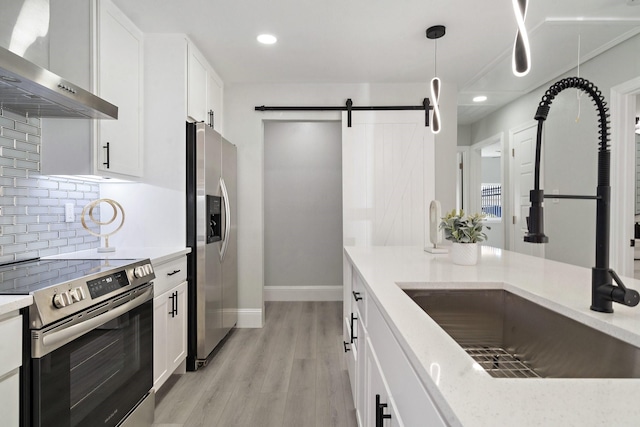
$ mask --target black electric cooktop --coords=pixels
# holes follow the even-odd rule
[[[30,294],[36,291],[87,276],[131,264],[135,260],[127,259],[110,259],[106,260],[84,259],[49,259],[45,260],[37,259],[8,264],[0,266],[0,294]]]

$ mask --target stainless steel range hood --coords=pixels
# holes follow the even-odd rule
[[[58,118],[75,118],[118,119],[118,107],[67,81],[61,77],[23,58],[0,46],[0,107],[20,114],[27,114],[31,117]]]

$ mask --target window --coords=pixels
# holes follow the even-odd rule
[[[481,211],[489,218],[494,218],[498,219],[502,217],[502,189],[500,183],[481,183]]]

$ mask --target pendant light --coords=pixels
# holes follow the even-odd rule
[[[512,64],[512,69],[515,76],[520,77],[527,75],[529,73],[531,65],[529,39],[526,31],[525,22],[528,4],[528,0],[512,0],[512,3],[518,29],[516,35],[513,49]]]
[[[442,25],[437,25],[428,28],[426,31],[426,37],[429,39],[433,39],[435,44],[434,51],[434,76],[431,81],[430,85],[431,95],[433,102],[433,113],[431,129],[433,134],[439,134],[441,127],[441,120],[440,116],[439,103],[441,83],[440,79],[437,76],[437,40],[445,35],[447,29]]]

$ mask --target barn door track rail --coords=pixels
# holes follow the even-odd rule
[[[422,104],[418,106],[354,106],[352,99],[347,99],[345,106],[260,106],[256,106],[255,111],[334,111],[347,111],[348,120],[347,126],[351,128],[352,120],[352,111],[391,111],[414,110],[425,110],[425,126],[429,128],[429,111],[434,109],[430,102],[429,98],[424,98]]]

